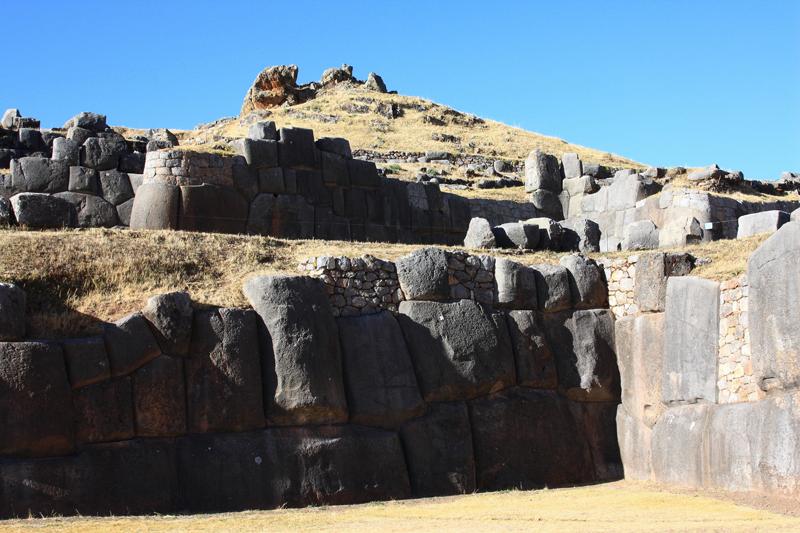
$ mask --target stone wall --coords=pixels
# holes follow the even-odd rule
[[[627,316],[634,315],[639,311],[634,296],[636,265],[639,256],[633,255],[626,258],[608,260],[602,263],[604,268],[606,278],[608,282],[609,304],[610,308],[617,319],[621,319]]]
[[[253,309],[196,308],[184,292],[151,297],[144,309],[107,326],[99,337],[55,341],[25,340],[25,293],[12,285],[0,285],[0,415],[5,425],[0,437],[0,517],[36,514],[118,514],[202,512],[351,503],[507,489],[565,486],[618,478],[621,472],[613,418],[619,399],[619,376],[615,360],[613,316],[607,309],[606,288],[600,268],[581,256],[566,256],[563,266],[529,267],[503,259],[493,260],[427,248],[392,262],[339,258],[306,263],[309,273],[330,277],[327,283],[308,276],[266,276],[249,278],[243,290]],[[403,297],[370,309],[333,313],[335,279],[362,281],[361,291],[398,287]],[[471,297],[485,301],[480,284],[492,284],[490,305],[458,297],[473,282]]]
[[[800,224],[789,222],[763,244],[750,259],[747,275],[721,284],[689,276],[678,277],[665,275],[664,261],[656,254],[639,255],[635,292],[640,312],[616,323],[616,345],[622,384],[622,403],[617,414],[618,437],[626,476],[688,487],[760,492],[797,498],[800,492],[800,407],[798,370],[797,289],[800,284],[794,265],[800,257]]]

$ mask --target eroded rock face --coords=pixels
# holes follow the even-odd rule
[[[299,68],[295,65],[280,65],[266,68],[259,73],[245,97],[241,112],[243,115],[255,110],[277,107],[285,103],[293,104],[302,103],[298,98],[297,76]]]

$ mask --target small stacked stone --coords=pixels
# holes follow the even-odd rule
[[[609,297],[609,305],[617,320],[635,314],[639,311],[634,296],[634,281],[638,256],[634,255],[626,258],[616,259],[603,264],[608,285]]]
[[[368,254],[360,258],[334,257],[325,256],[307,259],[300,263],[299,269],[307,274],[320,278],[324,283],[335,316],[352,316],[376,313],[385,310],[396,312],[403,296],[399,283],[395,266],[392,262],[381,260]]]
[[[718,375],[719,403],[731,403],[747,401],[756,401],[763,398],[764,394],[760,389],[753,374],[747,308],[749,287],[746,275],[721,283],[720,298],[719,353]]]
[[[496,288],[494,271],[495,263],[495,258],[485,255],[477,256],[468,254],[464,252],[448,252],[448,279],[450,287],[451,298],[455,300],[466,299],[472,299],[485,304],[492,305]]]
[[[199,185],[206,183],[228,186],[232,186],[234,182],[233,177],[234,167],[246,165],[246,161],[240,156],[222,156],[217,154],[201,153],[182,150],[167,149],[147,153],[144,171],[144,182],[152,181],[181,186],[192,185]]]

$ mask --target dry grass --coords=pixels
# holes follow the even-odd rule
[[[563,140],[488,120],[483,123],[472,124],[453,114],[451,109],[418,97],[384,94],[345,84],[341,84],[321,94],[313,100],[299,105],[270,109],[268,118],[281,126],[313,128],[317,137],[330,136],[347,138],[353,148],[383,151],[395,150],[409,152],[422,152],[430,150],[440,150],[522,161],[530,151],[537,148],[559,156],[565,152],[577,152],[586,161],[616,166],[641,167],[639,163],[617,155],[569,143]],[[245,135],[248,127],[244,120],[233,119],[216,125],[212,128],[183,133],[184,137],[204,144],[212,142],[215,134],[224,137],[240,137]],[[377,105],[396,103],[403,108],[403,116],[389,120],[375,112]],[[443,133],[460,138],[460,144],[432,140],[432,135]],[[422,119],[426,115],[439,118],[446,123],[442,127],[428,123]],[[362,106],[366,112],[352,112],[353,106]]]
[[[610,484],[553,490],[500,492],[418,500],[371,503],[366,505],[267,511],[252,511],[211,515],[84,518],[57,518],[18,520],[0,523],[0,531],[14,531],[24,529],[89,533],[114,530],[145,532],[178,531],[338,531],[466,531],[609,532],[613,531],[662,532],[718,531],[735,532],[768,531],[797,531],[800,527],[800,518],[783,515],[697,494],[668,491],[652,485],[619,482]]]

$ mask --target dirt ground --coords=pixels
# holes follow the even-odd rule
[[[366,505],[266,511],[253,511],[209,515],[84,518],[43,518],[0,522],[0,531],[36,530],[93,533],[112,530],[146,532],[177,531],[414,531],[467,531],[608,532],[633,531],[641,532],[738,531],[800,531],[797,503],[757,497],[734,497],[664,489],[651,484],[618,482],[585,487],[532,491],[512,491],[416,500],[371,503]]]

